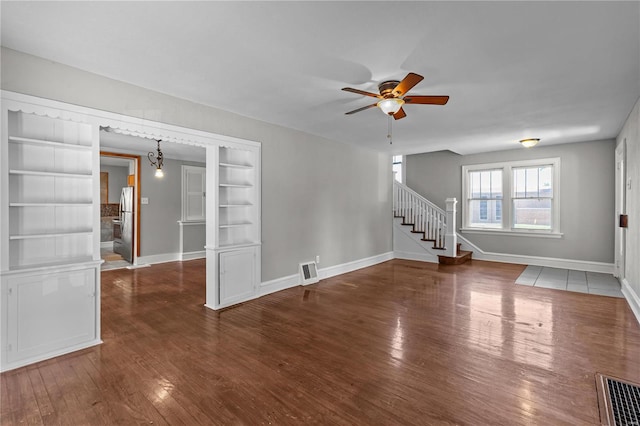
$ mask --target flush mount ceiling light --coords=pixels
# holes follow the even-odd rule
[[[157,140],[157,155],[150,151],[148,154],[148,158],[152,166],[156,166],[155,177],[161,178],[165,175],[162,170],[163,162],[163,154],[160,148],[160,144],[161,140]],[[154,160],[155,157],[155,162]]]
[[[389,98],[381,100],[376,104],[385,114],[389,115],[393,115],[398,112],[405,102],[403,99],[397,98]]]
[[[541,140],[538,138],[531,138],[527,139],[524,139],[519,141],[524,147],[529,148],[533,147],[538,144],[538,142]]]

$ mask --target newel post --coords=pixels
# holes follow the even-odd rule
[[[446,228],[445,241],[446,255],[454,258],[457,254],[457,246],[456,223],[456,206],[457,202],[456,198],[447,198],[445,202],[446,204]]]

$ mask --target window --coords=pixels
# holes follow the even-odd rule
[[[544,166],[513,168],[513,193],[512,197],[513,227],[524,229],[543,229],[550,230],[552,227],[552,219],[551,215],[552,211],[553,192],[552,183],[552,166],[548,165],[542,165]]]
[[[470,210],[469,222],[473,227],[494,228],[501,228],[501,219],[496,218],[497,205],[501,205],[502,201],[502,170],[497,169],[495,170],[484,170],[470,171],[468,176],[470,185],[470,191],[468,200],[469,212]]]
[[[393,175],[394,179],[401,183],[403,183],[403,169],[402,165],[403,161],[403,157],[402,155],[398,155],[396,156],[392,156],[392,167]]]
[[[559,222],[559,180],[560,158],[544,159],[463,166],[463,198],[462,203],[463,217],[462,232],[472,232],[505,233],[560,237]]]
[[[182,222],[195,222],[200,221],[204,222],[206,218],[206,168],[202,167],[182,165]]]

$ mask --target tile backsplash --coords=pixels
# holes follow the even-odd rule
[[[115,217],[119,216],[119,204],[113,203],[109,204],[101,204],[101,217]]]

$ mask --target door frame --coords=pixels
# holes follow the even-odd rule
[[[615,252],[614,257],[614,274],[621,283],[624,279],[625,275],[626,247],[626,228],[619,227],[619,219],[621,214],[626,214],[626,138],[615,148],[615,222],[614,224],[615,228],[614,247]]]
[[[141,178],[140,173],[141,161],[141,157],[137,155],[104,151],[100,150],[100,156],[124,158],[134,161],[135,167],[134,166],[135,184],[134,191],[136,200],[135,211],[135,237],[134,241],[135,251],[135,256],[133,260],[133,264],[137,264],[137,258],[140,257],[140,234],[141,222],[140,218],[141,204]]]

